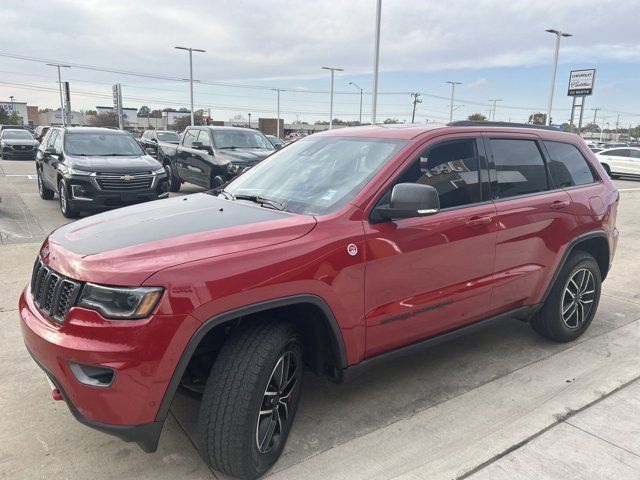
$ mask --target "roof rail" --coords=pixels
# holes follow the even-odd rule
[[[548,130],[555,131],[560,131],[560,129],[556,127],[542,125],[530,124],[516,123],[506,122],[484,121],[480,121],[462,120],[448,123],[447,126],[494,126],[499,127],[522,128],[528,128]]]

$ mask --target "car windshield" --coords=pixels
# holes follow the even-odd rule
[[[238,130],[219,130],[213,132],[213,136],[214,146],[219,149],[264,149],[273,150],[274,148],[264,135],[258,132]]]
[[[7,139],[16,139],[29,140],[33,140],[31,133],[25,130],[13,129],[8,129],[3,131],[2,138]]]
[[[354,198],[374,175],[406,142],[402,140],[343,137],[308,137],[274,153],[270,157],[249,170],[228,185],[224,191],[236,196],[256,196],[260,199],[276,202],[285,210],[294,213],[314,215],[331,213],[345,205]]]
[[[180,135],[174,132],[158,132],[157,136],[160,141],[167,142],[179,143],[180,139]]]
[[[65,152],[70,155],[95,156],[138,156],[143,155],[140,145],[129,135],[122,133],[69,132],[65,136]]]

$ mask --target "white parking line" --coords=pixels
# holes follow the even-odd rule
[[[4,176],[9,177],[26,177],[31,180],[33,180],[37,179],[37,177],[36,175],[18,174],[7,174]]]
[[[618,189],[619,192],[637,191],[640,191],[640,188],[630,188],[626,189]]]

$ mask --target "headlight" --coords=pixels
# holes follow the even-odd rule
[[[152,172],[157,175],[165,173],[165,169],[162,167],[154,171]]]
[[[67,173],[71,175],[82,175],[87,176],[91,174],[92,172],[85,171],[71,168],[67,168]]]
[[[229,164],[229,170],[231,173],[235,173],[239,172],[242,168],[241,166],[233,164]]]
[[[99,311],[104,317],[120,319],[132,319],[143,318],[149,315],[157,304],[162,294],[162,287],[110,287],[87,283],[83,288],[78,305]]]

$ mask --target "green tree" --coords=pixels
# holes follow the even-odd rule
[[[396,118],[386,118],[383,122],[383,124],[398,124],[401,122]]]
[[[162,111],[158,109],[155,109],[150,112],[150,118],[162,118]]]
[[[191,120],[190,115],[185,115],[177,118],[174,122],[174,129],[178,131],[183,131],[187,127],[191,125]],[[202,117],[202,110],[194,111],[194,121],[195,125],[204,125]]]
[[[467,119],[471,121],[486,121],[487,119],[488,118],[484,115],[480,113],[474,113],[470,115],[469,115]]]
[[[546,125],[547,114],[540,112],[539,112],[531,114],[528,121],[529,124],[540,125]]]
[[[313,123],[316,125],[329,125],[329,121],[319,120]]]
[[[137,112],[138,117],[147,118],[150,116],[151,112],[150,108],[148,106],[144,105],[139,108],[138,113]]]
[[[85,110],[85,115],[90,116],[96,116],[98,115],[97,111],[92,109]]]
[[[111,112],[102,113],[95,116],[90,119],[90,125],[97,127],[118,127],[119,123],[117,113],[113,111],[109,111]]]

